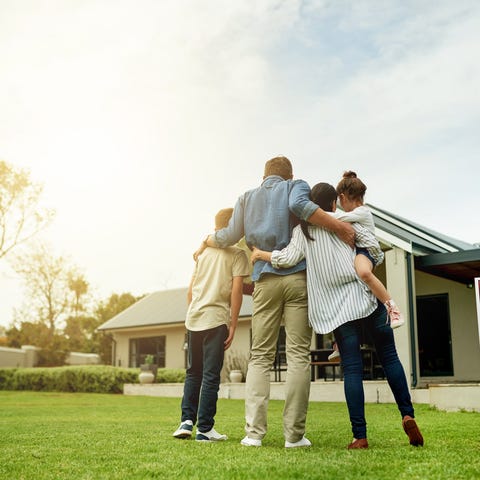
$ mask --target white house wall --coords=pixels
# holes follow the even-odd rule
[[[448,293],[450,314],[452,349],[454,376],[445,378],[433,377],[431,383],[438,383],[444,381],[478,381],[480,368],[480,351],[474,289],[469,288],[465,285],[425,273],[416,271],[416,296],[442,294]]]
[[[158,326],[151,328],[118,330],[113,333],[116,344],[116,353],[115,366],[129,367],[129,344],[131,339],[152,337],[166,335],[165,368],[184,368],[184,350],[183,350],[185,331],[185,327],[182,323],[181,325],[168,326],[162,327]]]
[[[406,251],[394,246],[392,249],[385,252],[386,286],[388,291],[400,309],[405,319],[405,324],[401,327],[394,330],[395,341],[398,354],[410,384],[412,383],[412,371],[410,339],[410,326],[408,292],[407,263]]]
[[[184,343],[186,330],[184,324],[179,324],[168,326],[158,326],[151,328],[118,330],[113,333],[116,344],[116,353],[115,366],[129,367],[129,345],[131,339],[159,336],[166,336],[165,368],[179,369],[185,368],[185,358]],[[250,349],[250,327],[251,323],[250,319],[246,320],[240,319],[231,349],[248,356]]]

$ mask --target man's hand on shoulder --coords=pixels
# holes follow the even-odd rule
[[[193,257],[194,261],[197,262],[199,257],[204,251],[208,246],[208,242],[209,236],[207,236],[202,242],[199,248],[194,252]]]

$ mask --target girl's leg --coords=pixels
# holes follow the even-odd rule
[[[382,282],[373,274],[373,265],[369,258],[362,254],[357,254],[354,263],[356,272],[359,277],[369,288],[372,292],[382,303],[386,303],[387,301],[391,300],[391,298]]]
[[[373,264],[367,256],[361,253],[356,255],[354,263],[357,274],[362,281],[366,284],[374,295],[385,305],[388,310],[388,317],[390,321],[391,328],[397,328],[405,323],[400,311],[383,284],[373,273]]]
[[[365,414],[364,409],[363,370],[363,363],[360,348],[360,320],[344,323],[334,331],[335,337],[341,356],[344,375],[344,390],[352,428],[353,437],[356,439],[363,439],[367,438]]]
[[[339,359],[340,359],[340,355],[337,343],[335,342],[334,341],[332,346],[333,352],[327,357],[329,361],[336,362],[338,358]]]

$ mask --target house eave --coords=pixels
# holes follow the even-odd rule
[[[440,253],[421,256],[415,258],[415,268],[421,271],[437,276],[449,279],[467,285],[473,284],[473,279],[480,276],[480,249],[462,251],[449,253]]]
[[[108,327],[101,327],[97,328],[97,331],[102,331],[108,333],[117,331],[140,330],[146,330],[154,328],[165,328],[180,327],[185,325],[185,320],[180,321],[165,323],[157,323],[143,324],[127,325]],[[251,320],[251,315],[243,315],[238,318],[239,321],[247,320]]]

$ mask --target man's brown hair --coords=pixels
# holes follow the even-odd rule
[[[265,165],[264,178],[265,178],[271,175],[277,175],[281,177],[286,180],[293,178],[293,172],[292,165],[290,161],[287,157],[283,156],[277,156],[267,161]]]
[[[227,208],[221,210],[216,214],[215,219],[215,228],[218,230],[227,227],[230,219],[233,213],[233,208]]]

